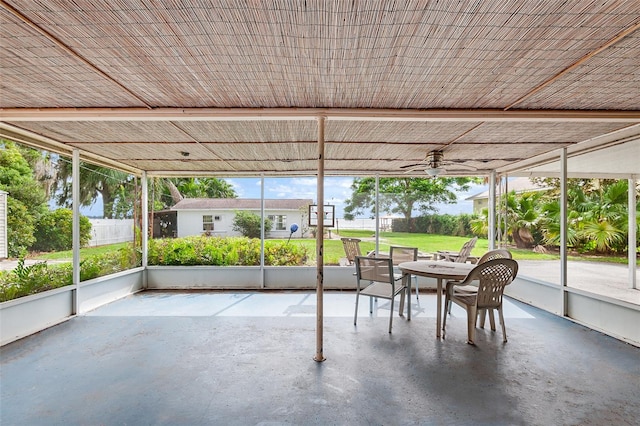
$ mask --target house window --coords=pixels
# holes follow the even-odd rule
[[[272,221],[274,230],[286,230],[286,215],[269,215],[269,219]]]
[[[203,225],[203,231],[213,231],[214,229],[213,216],[211,215],[203,215],[202,219]]]

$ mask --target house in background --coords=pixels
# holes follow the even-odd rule
[[[509,193],[514,192],[518,194],[535,191],[543,191],[549,189],[549,187],[539,185],[531,181],[530,177],[518,177],[508,181],[507,186],[507,190]],[[466,198],[466,200],[473,200],[473,214],[480,214],[484,208],[488,208],[489,190],[488,190]]]
[[[261,212],[261,204],[260,199],[217,199],[185,198],[173,206],[170,210],[176,212],[176,237],[183,237],[194,235],[231,236],[242,236],[239,232],[233,230],[233,224],[237,211],[243,211],[250,212],[260,216]],[[265,214],[272,222],[272,229],[268,231],[269,238],[298,238],[303,238],[303,229],[306,229],[309,205],[314,204],[312,199],[264,199]],[[291,235],[290,226],[294,223],[298,225],[298,230]]]

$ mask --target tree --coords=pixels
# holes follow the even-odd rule
[[[8,254],[12,257],[24,256],[26,251],[35,240],[34,234],[36,220],[46,211],[45,194],[38,182],[35,180],[33,172],[24,156],[15,143],[5,140],[0,140],[0,144],[4,146],[0,153],[0,189],[9,193],[7,206],[8,210],[7,223]]]
[[[237,211],[233,223],[233,230],[239,232],[244,236],[251,238],[261,238],[261,229],[260,225],[261,219],[259,215],[246,211]],[[266,217],[264,221],[265,237],[266,237],[272,226],[272,221]]]
[[[400,213],[410,225],[410,233],[413,228],[411,220],[414,209],[422,212],[437,211],[433,204],[440,203],[452,204],[456,202],[456,195],[453,191],[467,191],[471,183],[479,180],[472,178],[408,178],[379,178],[379,210],[391,213]],[[375,178],[355,178],[351,188],[353,192],[351,198],[345,201],[344,217],[348,220],[353,220],[355,216],[363,214],[366,208],[375,213]]]
[[[223,179],[213,178],[155,178],[151,183],[153,206],[153,210],[160,210],[167,209],[174,205],[184,198],[237,198],[237,194],[231,185]]]
[[[108,218],[125,217],[130,216],[132,208],[122,208],[122,202],[132,207],[133,203],[131,195],[133,193],[135,184],[132,176],[124,172],[83,162],[80,162],[79,201],[81,206],[91,206],[100,195],[102,199],[104,217]],[[61,157],[58,162],[57,172],[57,178],[54,188],[57,203],[63,207],[72,207],[72,163]],[[128,215],[122,215],[123,210],[129,211]]]
[[[48,211],[39,217],[35,233],[36,241],[32,247],[34,250],[47,252],[52,251],[60,251],[72,249],[73,241],[72,235],[73,217],[72,209],[60,208],[53,211]],[[88,218],[81,215],[79,220],[80,228],[80,246],[86,246],[91,238],[91,230],[92,226]]]
[[[517,248],[532,248],[539,242],[535,235],[539,229],[541,218],[539,206],[539,202],[543,194],[539,191],[529,192],[517,195],[513,192],[509,193],[506,198],[507,206],[507,219],[508,233],[511,237]]]
[[[626,180],[592,179],[568,179],[567,184],[567,198],[568,244],[574,246],[582,251],[594,250],[601,253],[616,252],[623,252],[627,250],[628,220],[628,184]],[[545,182],[554,188],[550,191],[550,200],[542,207],[546,219],[544,229],[546,242],[559,244],[560,205],[556,197],[559,192],[557,180],[551,179]],[[640,200],[636,206],[636,211],[640,211]]]

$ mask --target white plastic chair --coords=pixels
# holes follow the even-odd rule
[[[465,308],[467,312],[467,326],[468,338],[467,343],[474,345],[476,318],[479,310],[497,310],[503,333],[503,342],[507,342],[506,329],[502,310],[503,294],[504,288],[514,280],[518,271],[518,263],[511,259],[498,258],[477,265],[461,283],[451,282],[447,284],[445,294],[445,307],[451,301]],[[479,281],[477,293],[464,292],[457,292],[456,287],[465,286],[475,280]],[[445,332],[447,316],[445,312],[443,324],[442,337],[445,338]],[[495,331],[495,324],[492,313],[490,317],[491,329]]]

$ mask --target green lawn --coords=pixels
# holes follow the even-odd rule
[[[80,249],[80,255],[81,259],[85,257],[107,253],[116,251],[127,246],[128,243],[119,243],[115,244],[95,247],[88,247]],[[72,249],[67,251],[65,251],[46,253],[40,253],[30,258],[38,260],[72,260],[73,256]]]

